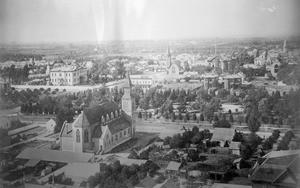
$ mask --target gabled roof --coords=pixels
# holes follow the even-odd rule
[[[60,136],[65,137],[72,137],[72,123],[69,123],[65,122],[62,127],[60,134]]]
[[[130,122],[126,120],[126,118],[122,116],[122,117],[119,118],[110,122],[107,124],[109,129],[111,133],[111,134],[115,134],[119,132],[128,128],[128,127],[132,127],[131,126]]]
[[[234,150],[239,150],[239,145],[240,147],[241,142],[234,142],[234,141],[230,143],[230,145],[229,149]]]
[[[156,184],[156,183],[150,176],[146,176],[145,178],[138,183],[135,187],[138,188],[153,188]]]
[[[232,141],[233,138],[235,134],[235,129],[227,128],[215,128],[213,132],[213,137],[212,135],[211,141]]]
[[[16,158],[23,159],[34,159],[38,160],[39,159],[44,161],[59,162],[63,163],[78,162],[88,162],[93,156],[93,154],[89,153],[77,153],[75,154],[74,152],[58,150],[42,149],[30,148],[26,148],[24,151],[19,154]]]
[[[40,159],[33,159],[35,158],[31,159],[23,166],[33,167],[41,161]]]
[[[300,150],[282,150],[280,151],[272,151],[267,154],[264,156],[262,157],[267,158],[271,158],[284,156],[297,154],[300,155]]]
[[[174,65],[178,66],[179,70],[179,71],[183,71],[185,69],[181,66],[181,62],[178,60],[174,61],[176,62],[172,62],[168,68],[170,69],[172,65]]]
[[[76,127],[90,126],[90,125],[89,121],[88,121],[86,116],[84,112],[82,112],[77,118],[74,122],[73,124],[75,128]]]
[[[295,179],[295,177],[299,176],[299,169],[296,167],[299,166],[300,159],[299,157],[299,153],[289,154],[291,153],[285,152],[287,153],[282,153],[279,155],[272,155],[274,156],[269,155],[267,159],[260,165],[252,175],[251,177],[251,181],[257,182],[261,182],[273,184],[279,184],[284,183],[283,180],[288,177]],[[294,183],[296,183],[296,180],[294,180]]]
[[[166,170],[177,171],[178,171],[181,165],[182,164],[177,162],[171,161],[170,162],[167,167]]]
[[[113,113],[118,110],[119,110],[119,108],[117,104],[111,101],[108,102],[104,103],[97,106],[85,109],[83,113],[85,114],[87,119],[90,124],[90,125],[94,125],[101,122],[101,118],[103,115],[106,119],[106,115],[109,114],[109,116],[111,119],[110,115],[112,111]]]

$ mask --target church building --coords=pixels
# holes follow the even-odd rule
[[[170,53],[169,45],[168,48],[168,59],[169,57],[168,66],[168,75],[172,77],[173,76],[177,77],[178,76],[183,74],[184,72],[184,70],[180,63],[180,61],[178,61],[172,62],[171,51]]]
[[[133,137],[135,132],[135,126],[133,122],[133,115],[134,101],[132,97],[131,90],[131,82],[128,74],[127,76],[124,88],[124,94],[122,98],[122,109],[115,103],[111,101],[104,103],[94,107],[84,109],[80,115],[76,119],[73,123],[64,123],[60,133],[61,145],[62,150],[71,151],[78,153],[86,152],[100,154],[104,154],[111,150],[115,147],[127,141]]]

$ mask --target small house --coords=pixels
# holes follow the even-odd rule
[[[236,155],[240,155],[240,148],[241,142],[231,142],[229,148],[231,154]]]
[[[174,175],[178,175],[179,170],[181,166],[181,163],[176,162],[172,161],[171,160],[167,167],[165,171],[167,175],[173,176]]]
[[[235,129],[227,128],[215,128],[212,136],[211,141],[216,141],[220,142],[220,146],[223,147],[226,145],[230,145],[235,134]]]

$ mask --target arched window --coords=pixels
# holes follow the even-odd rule
[[[274,67],[274,73],[278,73],[279,69],[279,65],[278,67],[277,63]]]
[[[84,132],[84,142],[87,143],[89,142],[89,134],[87,128]]]
[[[77,129],[76,134],[76,142],[79,143],[80,141],[80,133],[79,129]]]

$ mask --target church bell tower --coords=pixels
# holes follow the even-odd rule
[[[124,95],[122,97],[122,110],[128,115],[132,118],[133,114],[133,109],[134,105],[133,101],[134,101],[132,96],[131,89],[132,86],[128,72],[127,71],[125,82],[124,91]]]
[[[134,102],[134,98],[132,96],[132,90],[131,92],[132,84],[129,75],[129,73],[127,72],[125,80],[124,91],[124,95],[122,97],[122,109],[125,113],[127,115],[131,118],[132,126],[132,136],[134,135],[135,131],[134,114],[134,109],[135,105]]]

